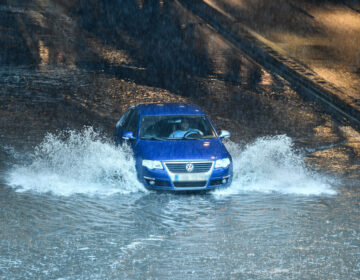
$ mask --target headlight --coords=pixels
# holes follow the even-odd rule
[[[163,169],[163,167],[160,161],[152,160],[145,160],[145,159],[142,161],[142,165],[150,169]]]
[[[215,164],[215,168],[225,168],[229,166],[230,164],[230,160],[229,158],[226,158],[222,159],[216,160]]]

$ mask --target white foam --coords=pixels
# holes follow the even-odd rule
[[[146,238],[142,238],[135,240],[128,244],[120,248],[121,251],[125,253],[129,253],[135,251],[144,247],[148,245],[157,246],[164,240],[164,237],[162,236],[150,235],[150,236]]]
[[[8,184],[14,187],[19,191],[33,191],[42,193],[49,192],[59,195],[69,195],[77,193],[107,195],[118,193],[126,194],[131,192],[146,191],[144,187],[139,183],[137,179],[134,160],[130,149],[126,147],[116,147],[110,142],[103,138],[90,127],[86,127],[83,131],[67,131],[56,134],[47,134],[42,143],[35,148],[34,152],[27,157],[29,163],[16,165],[10,171],[7,177]]]
[[[117,193],[124,194],[142,191],[147,191],[137,179],[134,160],[130,148],[126,147],[116,147],[108,140],[103,138],[90,127],[80,131],[67,131],[56,134],[48,134],[32,153],[22,156],[21,162],[29,162],[13,166],[7,175],[7,183],[18,191],[32,191],[42,193],[50,192],[57,195],[71,195],[76,193],[90,195],[109,195]],[[274,192],[305,195],[336,194],[335,190],[331,188],[332,179],[314,171],[306,165],[305,157],[296,151],[290,138],[284,135],[259,138],[254,142],[243,147],[230,141],[226,145],[233,158],[234,170],[234,178],[231,186],[225,189],[219,189],[213,193],[217,196],[230,195],[254,191],[266,193]]]
[[[306,166],[305,157],[296,151],[291,138],[284,135],[279,136],[258,138],[256,141],[243,147],[232,142],[228,142],[226,145],[233,158],[234,170],[234,176],[232,184],[229,188],[216,190],[214,195],[228,195],[237,194],[243,192],[256,191],[265,193],[276,192],[288,194],[313,195],[327,194],[332,195],[336,194],[336,191],[332,189],[331,184],[333,180],[327,176],[317,173]]]

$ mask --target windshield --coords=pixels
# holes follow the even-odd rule
[[[191,139],[206,139],[215,138],[216,136],[215,132],[209,121],[206,116],[202,115],[190,115],[176,116],[170,115],[172,116],[145,116],[141,118],[140,131],[140,139],[157,140],[168,140]]]

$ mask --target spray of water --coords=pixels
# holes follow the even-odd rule
[[[70,195],[76,193],[94,194],[105,195],[117,193],[121,193],[125,194],[133,192],[146,191],[137,179],[134,162],[131,151],[128,147],[116,147],[107,140],[102,137],[90,127],[79,132],[75,131],[66,131],[56,134],[47,134],[41,144],[36,147],[33,153],[28,156],[28,164],[22,163],[13,167],[7,177],[8,184],[14,187],[19,191],[51,192],[58,195]]]
[[[334,179],[316,172],[307,167],[305,157],[295,149],[292,140],[284,134],[279,136],[258,138],[255,142],[242,147],[232,142],[227,143],[227,148],[233,157],[234,171],[234,176],[232,185],[226,189],[216,191],[215,195],[228,195],[251,191],[266,192],[277,192],[289,194],[312,195],[328,194],[332,195],[337,193],[331,188],[331,184],[334,183]]]
[[[25,155],[19,164],[12,167],[7,177],[8,184],[21,191],[50,192],[59,195],[70,195],[75,193],[107,195],[117,193],[125,194],[147,190],[137,181],[134,159],[129,147],[115,147],[109,140],[105,139],[91,128],[87,128],[82,131],[67,131],[56,134],[48,134],[30,155]],[[258,138],[255,142],[242,147],[234,142],[227,143],[227,147],[233,157],[234,169],[234,176],[232,185],[228,188],[215,191],[215,195],[223,196],[255,191],[262,192],[275,192],[306,195],[335,194],[328,177],[313,171],[306,166],[305,157],[295,151],[292,141],[289,137],[282,135],[273,137]]]

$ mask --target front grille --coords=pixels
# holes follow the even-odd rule
[[[186,166],[188,163],[192,163],[194,165],[194,169],[190,172],[193,173],[203,173],[207,172],[211,169],[212,165],[212,162],[182,162],[180,163],[176,162],[172,163],[172,162],[165,163],[165,164],[169,171],[173,173],[191,173],[186,170]]]
[[[207,182],[205,181],[180,181],[178,182],[174,182],[174,186],[178,188],[197,187],[205,187]]]

